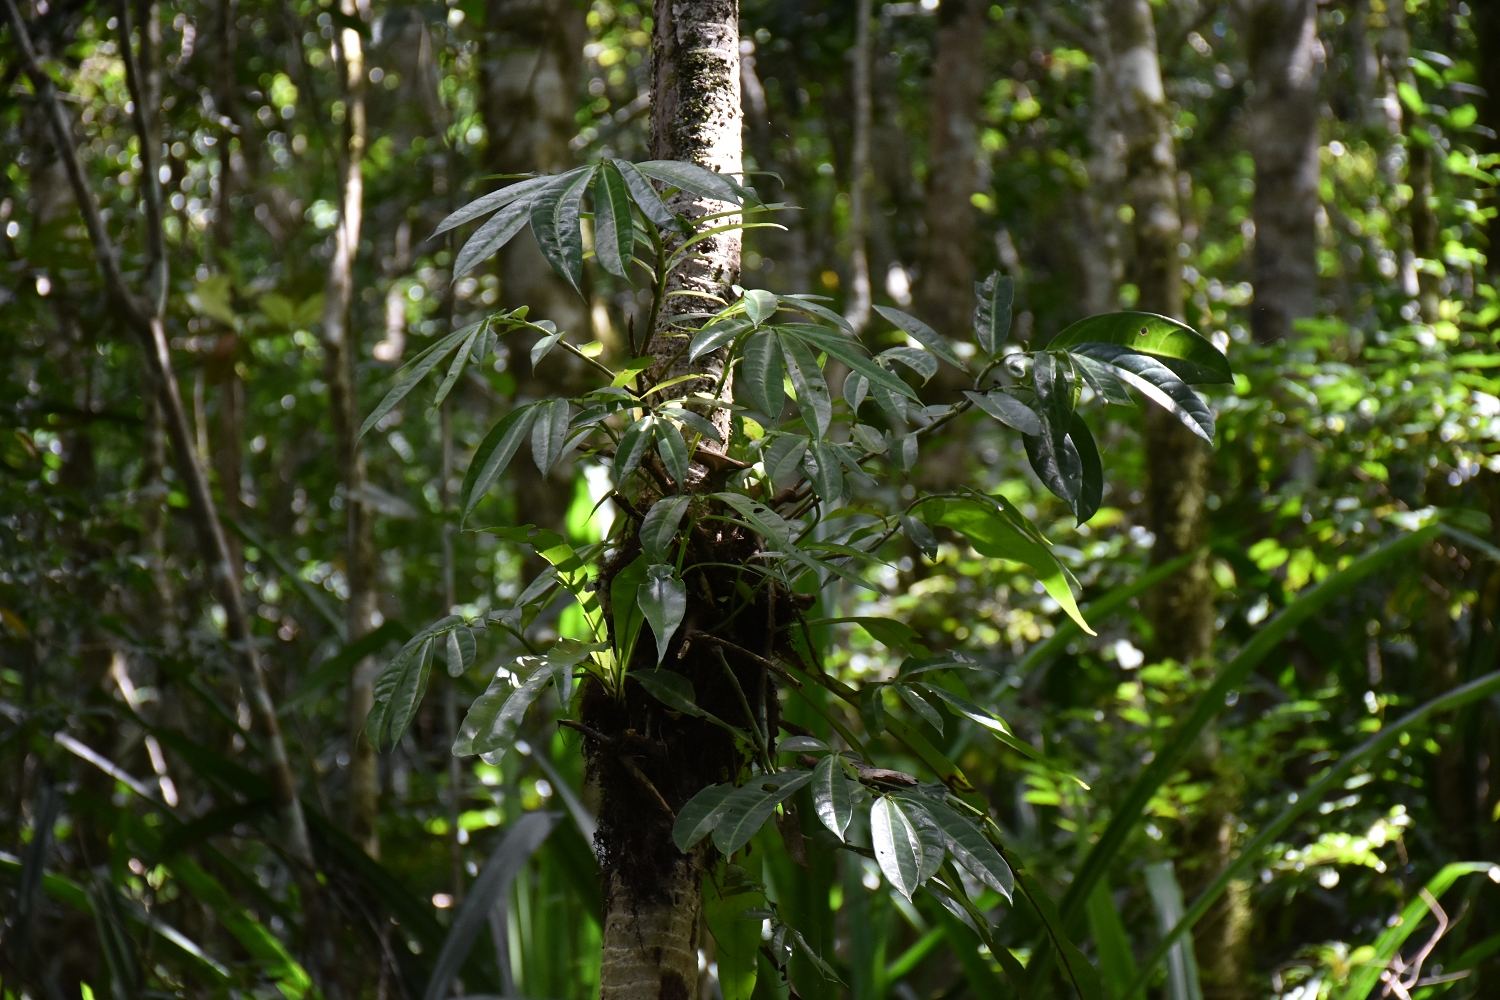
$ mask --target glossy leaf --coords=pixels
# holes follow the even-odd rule
[[[783,365],[780,345],[773,330],[761,330],[751,335],[744,344],[739,375],[734,384],[736,398],[743,391],[745,400],[752,408],[776,423],[784,406]]]
[[[717,784],[705,787],[692,797],[680,810],[674,823],[672,834],[674,843],[680,852],[686,853],[696,844],[711,833],[724,814],[730,795],[736,790],[734,786],[726,784]]]
[[[1074,348],[1077,352],[1110,364],[1118,377],[1170,412],[1194,433],[1211,444],[1213,440],[1215,423],[1212,411],[1189,385],[1161,361],[1111,344],[1087,343]]]
[[[999,389],[984,393],[966,390],[963,394],[983,411],[1008,426],[1026,435],[1035,435],[1043,432],[1041,422],[1034,411],[1024,403]]]
[[[824,741],[808,736],[795,735],[785,739],[779,740],[776,745],[776,753],[827,753],[830,748]]]
[[[899,697],[920,717],[934,727],[939,734],[943,733],[944,727],[942,716],[935,707],[928,702],[914,689],[903,684],[895,684],[894,687]]]
[[[821,438],[827,434],[832,418],[832,403],[828,388],[816,358],[806,344],[796,337],[783,334],[779,338],[790,379],[796,394],[797,403],[803,417],[814,431],[815,440]]]
[[[565,450],[568,434],[570,414],[568,401],[564,399],[555,399],[548,402],[535,404],[536,416],[533,423],[531,440],[533,462],[545,476],[561,458]]]
[[[536,410],[533,406],[523,406],[512,411],[491,429],[479,446],[471,461],[460,491],[461,521],[465,519],[484,498],[508,465],[531,429]]]
[[[641,461],[654,438],[655,428],[655,417],[646,415],[633,422],[621,436],[612,467],[612,477],[617,486],[623,485],[627,477],[639,467]]]
[[[611,163],[620,173],[635,204],[650,221],[660,229],[675,228],[675,219],[645,175],[631,162],[614,158]]]
[[[726,801],[724,814],[712,833],[714,845],[724,856],[732,856],[750,840],[772,814],[778,804],[811,781],[813,774],[803,771],[786,771],[771,775],[754,776],[743,786],[735,790]]]
[[[1228,360],[1213,344],[1187,325],[1164,316],[1141,312],[1119,312],[1089,317],[1070,325],[1044,345],[1049,349],[1067,348],[1071,350],[1085,343],[1102,343],[1114,345],[1158,359],[1183,380],[1191,384],[1229,383],[1233,380]]]
[[[696,332],[690,341],[689,360],[694,362],[704,355],[725,346],[733,341],[738,335],[751,328],[751,322],[744,317],[735,316],[705,326]]]
[[[977,343],[986,354],[993,355],[1009,336],[1012,319],[1012,307],[1014,292],[1014,279],[993,271],[984,282],[976,282],[974,287],[976,302],[973,319],[973,324]]]
[[[642,174],[672,186],[697,197],[735,204],[741,203],[741,196],[735,185],[719,174],[693,163],[676,160],[652,160],[635,164]]]
[[[595,253],[601,267],[609,273],[628,280],[628,268],[634,252],[635,232],[630,205],[629,190],[617,167],[609,162],[602,162],[595,175],[593,191]]]
[[[763,289],[747,289],[744,293],[743,299],[745,315],[755,327],[759,327],[776,313],[778,306],[777,297],[772,293]]]
[[[654,698],[673,710],[697,717],[703,717],[707,714],[696,704],[696,697],[691,681],[683,675],[666,669],[632,671],[629,676],[633,679]]]
[[[1075,411],[1068,435],[1070,441],[1075,447],[1081,464],[1081,484],[1078,499],[1074,509],[1077,521],[1081,524],[1091,519],[1098,510],[1102,502],[1103,470],[1102,461],[1095,439],[1081,415]]]
[[[897,800],[890,796],[877,797],[871,809],[870,824],[872,842],[877,863],[891,886],[909,900],[920,885],[920,873],[923,861],[923,847],[917,830]]]
[[[432,638],[425,641],[399,677],[389,696],[388,709],[390,742],[394,744],[399,741],[415,714],[428,685],[436,640]],[[376,746],[380,745],[378,740],[371,740]],[[376,697],[380,694],[377,688]]]
[[[466,626],[458,626],[448,633],[445,657],[447,671],[450,677],[459,677],[473,665],[476,653],[476,642],[472,631]]]
[[[639,538],[646,555],[654,562],[664,562],[669,547],[674,537],[691,498],[686,495],[665,497],[656,502],[646,514],[639,529]]]
[[[811,789],[815,813],[821,823],[842,842],[853,816],[853,802],[848,779],[843,770],[843,766],[837,755],[831,754],[819,760],[813,771]]]
[[[484,692],[471,705],[458,731],[452,749],[454,756],[486,755],[489,762],[494,763],[507,752],[513,743],[523,717],[552,676],[542,657],[521,657],[510,666],[514,672],[531,671],[519,685],[514,685],[505,671],[498,671]]]
[[[680,488],[687,482],[689,470],[689,458],[686,445],[678,428],[671,424],[658,419],[655,434],[659,456],[669,475]]]
[[[946,839],[926,808],[926,799],[915,796],[898,796],[898,801],[917,832],[922,846],[922,856],[918,876],[918,884],[925,884],[938,872],[946,858]]]
[[[860,372],[852,370],[846,377],[843,387],[843,397],[847,402],[852,413],[857,415],[860,408],[868,397],[870,386],[870,381],[868,377]]]
[[[803,458],[803,469],[818,496],[826,502],[835,502],[843,497],[843,476],[841,466],[833,447],[820,440],[813,440]]]
[[[928,814],[942,832],[948,852],[978,880],[1010,900],[1014,890],[1014,875],[1000,853],[973,822],[943,803],[925,803]]]
[[[1028,435],[1023,438],[1028,460],[1033,470],[1044,485],[1076,512],[1083,486],[1083,463],[1077,447],[1064,428],[1061,432],[1056,430],[1049,415],[1043,422],[1043,433],[1034,436]],[[1067,413],[1066,418],[1070,425],[1076,414]]]
[[[949,342],[924,322],[908,314],[885,306],[875,305],[875,311],[940,358],[961,369],[966,370],[966,366]]]
[[[878,356],[878,360],[899,362],[919,375],[925,383],[936,375],[939,367],[937,358],[930,352],[910,346],[899,346],[885,350]]]
[[[594,168],[590,166],[559,175],[536,195],[531,211],[531,225],[539,248],[551,267],[581,297],[583,250],[581,227],[581,199]]]
[[[637,601],[656,639],[658,665],[665,659],[668,647],[684,617],[687,603],[686,584],[676,577],[672,567],[668,565],[657,564],[648,567],[646,580],[638,588]]]

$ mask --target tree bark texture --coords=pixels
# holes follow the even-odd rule
[[[978,182],[976,121],[986,81],[984,62],[985,19],[990,4],[978,0],[948,0],[939,7],[930,102],[931,126],[927,159],[926,230],[915,297],[920,314],[944,336],[961,336],[970,327],[973,305],[975,210],[971,200]]]
[[[871,192],[870,135],[872,126],[871,39],[872,0],[858,0],[856,7],[856,42],[851,55],[854,111],[849,203],[850,287],[845,317],[857,333],[869,323],[872,301],[871,279],[867,243],[869,224],[869,196]]]
[[[1314,315],[1317,305],[1317,215],[1319,204],[1319,82],[1323,65],[1323,50],[1316,31],[1317,5],[1313,0],[1251,0],[1245,11],[1244,21],[1251,76],[1255,87],[1248,114],[1250,146],[1255,168],[1253,215],[1255,223],[1254,282],[1255,295],[1251,311],[1251,332],[1260,343],[1268,343],[1291,337],[1294,320]]]
[[[339,151],[340,215],[325,281],[322,339],[331,416],[344,495],[346,544],[345,573],[349,589],[346,611],[346,641],[356,641],[374,628],[376,556],[373,535],[373,510],[362,501],[366,479],[365,459],[357,437],[360,420],[355,372],[359,345],[351,320],[357,257],[363,219],[362,162],[366,144],[365,63],[360,34],[348,27],[339,32],[339,58],[343,74],[343,96],[346,114],[342,147]],[[364,735],[364,721],[374,703],[374,685],[379,666],[374,657],[366,657],[351,672],[347,701],[349,751],[348,822],[351,835],[371,857],[379,856],[377,752]],[[352,0],[344,0],[345,16],[359,16]]]
[[[1387,107],[1393,122],[1404,135],[1407,165],[1406,182],[1413,190],[1407,209],[1410,243],[1405,266],[1408,292],[1415,296],[1422,322],[1433,323],[1438,320],[1440,295],[1438,277],[1421,266],[1422,261],[1435,258],[1438,251],[1438,225],[1432,205],[1433,192],[1432,139],[1421,116],[1401,102],[1396,92],[1398,84],[1417,85],[1409,64],[1410,39],[1404,6],[1390,3],[1386,11],[1386,24],[1379,41],[1379,49],[1388,83]]]

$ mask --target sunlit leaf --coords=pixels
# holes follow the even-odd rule
[[[877,863],[891,886],[909,900],[919,886],[923,857],[923,847],[917,830],[896,799],[889,796],[879,796],[871,807],[870,823],[871,837]]]
[[[853,803],[848,779],[837,756],[830,754],[820,760],[814,769],[811,786],[815,812],[820,822],[842,841],[853,817]]]
[[[1072,324],[1044,345],[1048,349],[1073,348],[1086,343],[1107,343],[1156,358],[1189,384],[1226,383],[1233,381],[1228,360],[1213,344],[1187,325],[1167,317],[1141,312],[1118,312],[1090,317]]]

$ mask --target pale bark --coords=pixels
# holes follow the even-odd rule
[[[1088,39],[1095,66],[1092,76],[1088,125],[1089,149],[1087,186],[1077,195],[1076,224],[1080,237],[1076,242],[1083,315],[1097,315],[1116,308],[1118,285],[1124,280],[1119,215],[1125,164],[1124,138],[1120,132],[1113,76],[1113,55],[1105,19],[1104,0],[1096,0],[1087,8],[1088,32],[1070,31],[1067,37],[1081,36]],[[1065,30],[1074,26],[1056,24],[1056,14],[1050,23]]]
[[[871,188],[870,139],[872,124],[871,63],[871,0],[858,0],[856,11],[856,42],[852,53],[854,118],[853,122],[848,239],[850,247],[850,291],[846,304],[845,317],[857,333],[870,321],[872,294],[867,244],[869,223],[867,203]]]
[[[363,220],[362,162],[366,144],[365,63],[360,34],[345,27],[339,33],[339,66],[342,76],[345,123],[338,161],[341,212],[333,236],[333,249],[326,272],[321,337],[325,355],[325,372],[339,468],[344,490],[346,546],[345,571],[350,593],[345,607],[347,641],[356,641],[374,628],[376,555],[373,538],[373,510],[361,500],[366,482],[365,459],[356,434],[360,423],[355,370],[359,345],[350,318],[354,289],[354,271]],[[351,672],[346,708],[349,745],[348,823],[351,835],[372,858],[379,855],[378,818],[379,790],[376,749],[364,735],[364,722],[374,703],[374,685],[379,666],[374,657],[366,657]],[[342,0],[345,16],[359,16],[352,0]]]
[[[971,200],[978,183],[977,144],[977,117],[986,80],[983,59],[986,15],[990,5],[982,0],[948,0],[939,7],[930,102],[931,113],[925,219],[926,231],[914,297],[920,316],[948,337],[960,336],[970,327],[973,305],[975,210]]]
[[[1294,320],[1311,316],[1317,311],[1317,217],[1319,205],[1319,82],[1323,66],[1323,51],[1316,32],[1317,8],[1316,0],[1249,0],[1243,17],[1254,93],[1248,112],[1250,150],[1255,163],[1254,222],[1254,301],[1251,311],[1251,330],[1258,342],[1269,343],[1292,336]]]
[[[1438,225],[1431,202],[1433,194],[1432,140],[1421,117],[1401,102],[1396,92],[1397,84],[1417,85],[1409,64],[1410,40],[1404,7],[1400,4],[1389,4],[1386,13],[1386,25],[1379,41],[1379,50],[1388,84],[1386,103],[1392,126],[1404,133],[1407,165],[1406,182],[1413,191],[1406,211],[1410,240],[1404,263],[1406,291],[1416,299],[1422,321],[1431,324],[1438,320],[1440,296],[1437,277],[1423,269],[1418,262],[1436,258],[1438,250]]]

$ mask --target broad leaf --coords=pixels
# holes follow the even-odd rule
[[[476,653],[476,643],[473,632],[467,626],[460,626],[455,628],[448,634],[446,654],[446,668],[450,677],[459,677],[473,665]]]
[[[686,445],[679,429],[670,423],[657,419],[655,436],[659,457],[674,482],[681,488],[687,481],[689,470],[689,458]]]
[[[745,400],[759,413],[769,418],[773,425],[778,422],[784,403],[782,352],[775,333],[770,330],[761,330],[751,335],[744,343],[740,373],[734,384],[736,399],[743,390]]]
[[[966,370],[966,366],[951,345],[932,328],[922,321],[901,311],[878,305],[873,308],[886,319],[940,358],[961,369]]]
[[[610,584],[610,607],[613,618],[613,637],[617,661],[623,667],[629,667],[641,628],[645,620],[637,599],[638,589],[645,580],[649,560],[644,556],[636,559],[615,574]]]
[[[853,817],[853,802],[848,779],[843,770],[843,766],[837,755],[831,754],[819,760],[814,769],[811,786],[815,813],[821,823],[842,841]]]
[[[778,307],[777,297],[772,293],[763,289],[748,289],[744,292],[743,301],[746,315],[754,326],[758,327],[774,315]]]
[[[416,711],[428,685],[436,639],[428,638],[398,676],[387,700],[387,717],[389,721],[389,738],[392,745],[400,740]],[[380,740],[372,738],[372,743],[379,747]],[[376,697],[381,695],[377,688]]]
[[[724,814],[728,798],[736,790],[734,786],[726,784],[717,784],[705,787],[696,794],[679,811],[673,827],[673,840],[679,851],[685,853],[712,831]]]
[[[1080,414],[1075,412],[1069,432],[1069,439],[1076,448],[1081,464],[1081,486],[1077,503],[1074,510],[1077,521],[1081,524],[1088,521],[1098,510],[1102,502],[1103,471],[1102,460],[1092,433]]]
[[[857,417],[860,408],[868,396],[871,382],[867,376],[852,370],[846,377],[843,387],[843,395],[849,406],[852,414]]]
[[[531,220],[532,198],[524,198],[512,202],[494,215],[469,237],[460,251],[454,264],[452,277],[455,281],[494,254],[518,234]]]
[[[559,175],[537,194],[531,208],[531,224],[538,246],[553,269],[581,297],[583,250],[581,227],[581,202],[594,167],[586,167]]]
[[[833,447],[820,440],[813,440],[810,445],[808,452],[804,455],[803,464],[804,471],[818,496],[826,502],[833,503],[842,498],[844,485],[841,464]]]
[[[945,804],[934,802],[924,802],[927,812],[942,832],[948,852],[978,880],[1010,900],[1014,890],[1014,876],[1009,866],[995,847],[975,824]]]
[[[471,461],[460,491],[461,522],[478,506],[510,462],[531,428],[536,411],[534,406],[527,405],[512,411],[493,427],[480,444]]]
[[[803,771],[786,771],[771,775],[753,776],[746,785],[736,790],[726,801],[725,813],[713,831],[714,846],[726,856],[732,856],[750,840],[775,810],[776,805],[810,782],[813,774]]]
[[[536,403],[536,416],[532,429],[532,458],[537,467],[545,476],[561,458],[566,448],[569,425],[569,405],[566,399],[555,399],[545,403]]]
[[[1072,348],[1087,343],[1107,343],[1156,358],[1189,384],[1229,383],[1233,380],[1228,360],[1213,344],[1187,325],[1164,316],[1140,312],[1119,312],[1090,317],[1072,324],[1044,345],[1049,349]]]
[[[525,714],[554,676],[543,657],[526,656],[519,659],[512,665],[512,671],[531,671],[520,685],[514,687],[498,672],[485,692],[472,705],[461,726],[452,751],[457,756],[479,754],[488,763],[497,764],[513,744]]]
[[[534,343],[530,351],[529,359],[532,367],[537,367],[540,363],[562,339],[564,332],[556,329],[554,324],[546,320],[542,320],[535,325],[549,331]]]
[[[773,482],[784,483],[799,475],[803,457],[806,453],[809,442],[807,436],[794,434],[782,434],[777,437],[765,451],[763,461],[767,473]]]
[[[917,831],[922,847],[922,857],[918,877],[919,884],[924,884],[938,872],[946,858],[946,837],[930,815],[925,805],[926,800],[913,796],[897,796],[907,816]]]
[[[667,669],[632,671],[628,676],[636,681],[654,698],[674,711],[701,718],[707,715],[698,705],[691,681],[683,675]]]
[[[1000,390],[981,393],[965,390],[964,395],[983,411],[1008,426],[1024,434],[1033,435],[1040,434],[1042,429],[1040,420],[1032,409],[1014,397]]]
[[[940,735],[944,732],[944,726],[941,714],[914,689],[904,684],[894,684],[894,688],[903,701],[923,719],[933,726]]]
[[[656,502],[645,516],[639,530],[639,538],[646,555],[654,562],[663,562],[691,498],[686,495],[665,497]]]
[[[796,735],[776,742],[776,753],[826,753],[830,749],[826,743],[814,737]]]
[[[628,280],[628,268],[634,252],[635,232],[631,212],[628,188],[617,167],[607,161],[600,165],[595,177],[593,193],[595,253],[601,267],[609,273]]]
[[[693,163],[675,160],[652,160],[636,164],[641,173],[698,197],[739,205],[742,199],[736,185],[719,174]]]
[[[790,379],[795,390],[798,407],[804,419],[814,430],[814,438],[822,438],[827,434],[832,418],[832,403],[828,388],[816,358],[803,340],[784,334],[779,338]]]
[[[1083,484],[1083,463],[1076,445],[1066,432],[1076,414],[1068,413],[1065,418],[1068,422],[1061,431],[1054,427],[1050,416],[1042,422],[1042,434],[1025,436],[1023,440],[1030,465],[1040,480],[1052,493],[1065,501],[1071,509],[1077,512]]]
[[[1044,755],[1030,744],[1016,736],[998,716],[939,685],[923,683],[916,686],[945,702],[959,715],[977,723],[987,729],[1001,742],[1034,760],[1045,761]]]
[[[985,354],[993,355],[1008,337],[1012,320],[1012,307],[1014,292],[1014,281],[1012,277],[993,272],[984,282],[976,282],[974,287],[976,302],[973,319],[976,341]]]
[[[676,220],[649,181],[633,163],[619,159],[609,161],[620,173],[628,189],[632,199],[646,217],[658,228],[675,228]]]
[[[620,437],[612,468],[612,478],[617,486],[622,486],[627,478],[639,465],[654,437],[655,421],[654,416],[646,415],[633,422]]]
[[[783,295],[778,297],[782,307],[796,311],[801,311],[834,324],[850,334],[854,333],[853,327],[845,317],[821,304],[798,295]]]
[[[741,333],[751,328],[751,322],[744,317],[735,316],[703,327],[694,334],[690,342],[689,361],[695,361],[704,355],[725,346],[731,342]]]
[[[872,805],[870,819],[871,836],[877,863],[891,886],[909,900],[919,886],[924,852],[918,831],[897,800],[889,796],[880,796]]]
[[[685,583],[676,577],[672,567],[668,565],[657,564],[648,567],[646,580],[638,588],[637,601],[656,639],[659,665],[665,658],[669,644],[681,624],[686,611],[687,597]]]
[[[900,394],[916,402],[920,402],[917,392],[903,380],[868,357],[857,342],[819,326],[804,324],[785,324],[778,327],[780,331],[801,340],[815,350],[823,352],[863,376],[871,383]],[[846,399],[848,391],[846,382]]]
[[[1077,346],[1074,351],[1110,364],[1117,376],[1172,413],[1194,433],[1211,444],[1213,440],[1215,424],[1212,412],[1191,387],[1163,362],[1112,344],[1088,343]]]
[[[919,375],[924,383],[937,374],[939,367],[938,360],[931,352],[909,346],[897,346],[882,352],[876,360],[892,361],[899,362]]]

